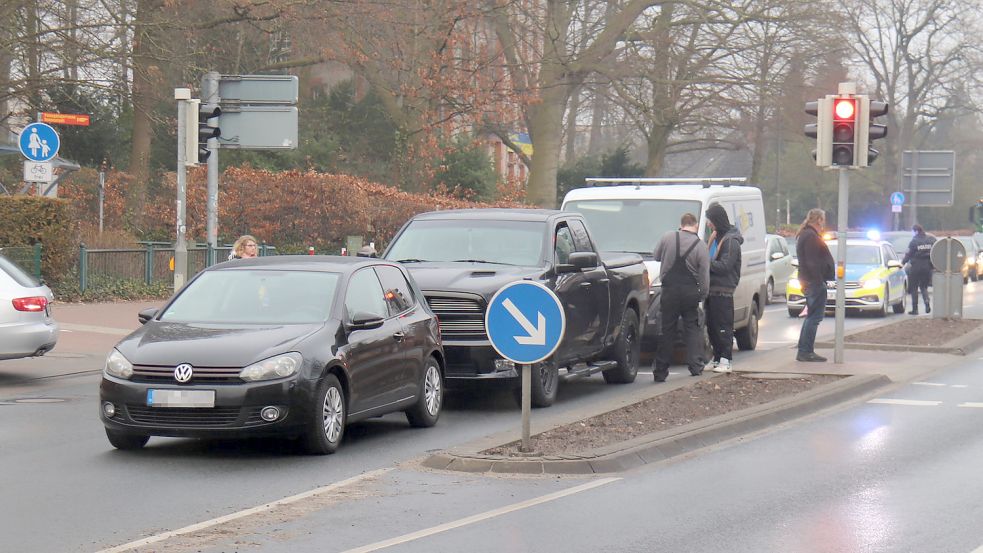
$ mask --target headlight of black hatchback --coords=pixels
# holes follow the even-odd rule
[[[302,365],[303,359],[300,353],[294,352],[278,355],[255,363],[244,368],[239,375],[243,380],[250,381],[258,381],[275,379],[287,377],[296,373]]]

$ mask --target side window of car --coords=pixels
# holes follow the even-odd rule
[[[388,306],[389,314],[393,316],[408,310],[415,304],[412,289],[401,271],[397,267],[383,265],[375,268],[380,280],[382,284],[384,297]]]
[[[578,220],[569,220],[568,225],[572,233],[575,251],[580,252],[592,252],[594,251],[586,228],[582,222]]]
[[[885,262],[893,260],[898,260],[897,254],[892,246],[888,245],[884,245],[883,247],[885,258]]]
[[[568,264],[569,256],[575,249],[571,231],[568,226],[564,223],[557,228],[554,241],[555,257],[556,264]]]
[[[364,312],[384,318],[388,317],[388,310],[382,287],[376,274],[371,268],[358,270],[350,279],[345,299],[348,320],[357,312]]]

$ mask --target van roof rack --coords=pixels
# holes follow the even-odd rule
[[[589,177],[585,179],[587,186],[610,186],[632,184],[639,188],[643,185],[648,186],[689,184],[696,185],[700,185],[704,188],[708,188],[714,184],[718,184],[727,187],[734,185],[743,185],[747,183],[747,178],[741,177],[699,177],[677,178],[631,177],[613,178],[599,178]]]

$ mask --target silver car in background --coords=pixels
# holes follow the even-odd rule
[[[50,307],[53,297],[51,290],[36,278],[25,271],[0,253],[0,360],[42,355],[54,348],[58,338],[59,326],[50,313]]]

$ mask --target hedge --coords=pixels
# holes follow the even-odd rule
[[[28,246],[40,241],[42,245],[42,274],[48,281],[56,281],[61,276],[67,274],[74,264],[77,257],[77,242],[78,224],[72,213],[71,205],[67,200],[43,197],[23,196],[0,196],[0,246]]]

